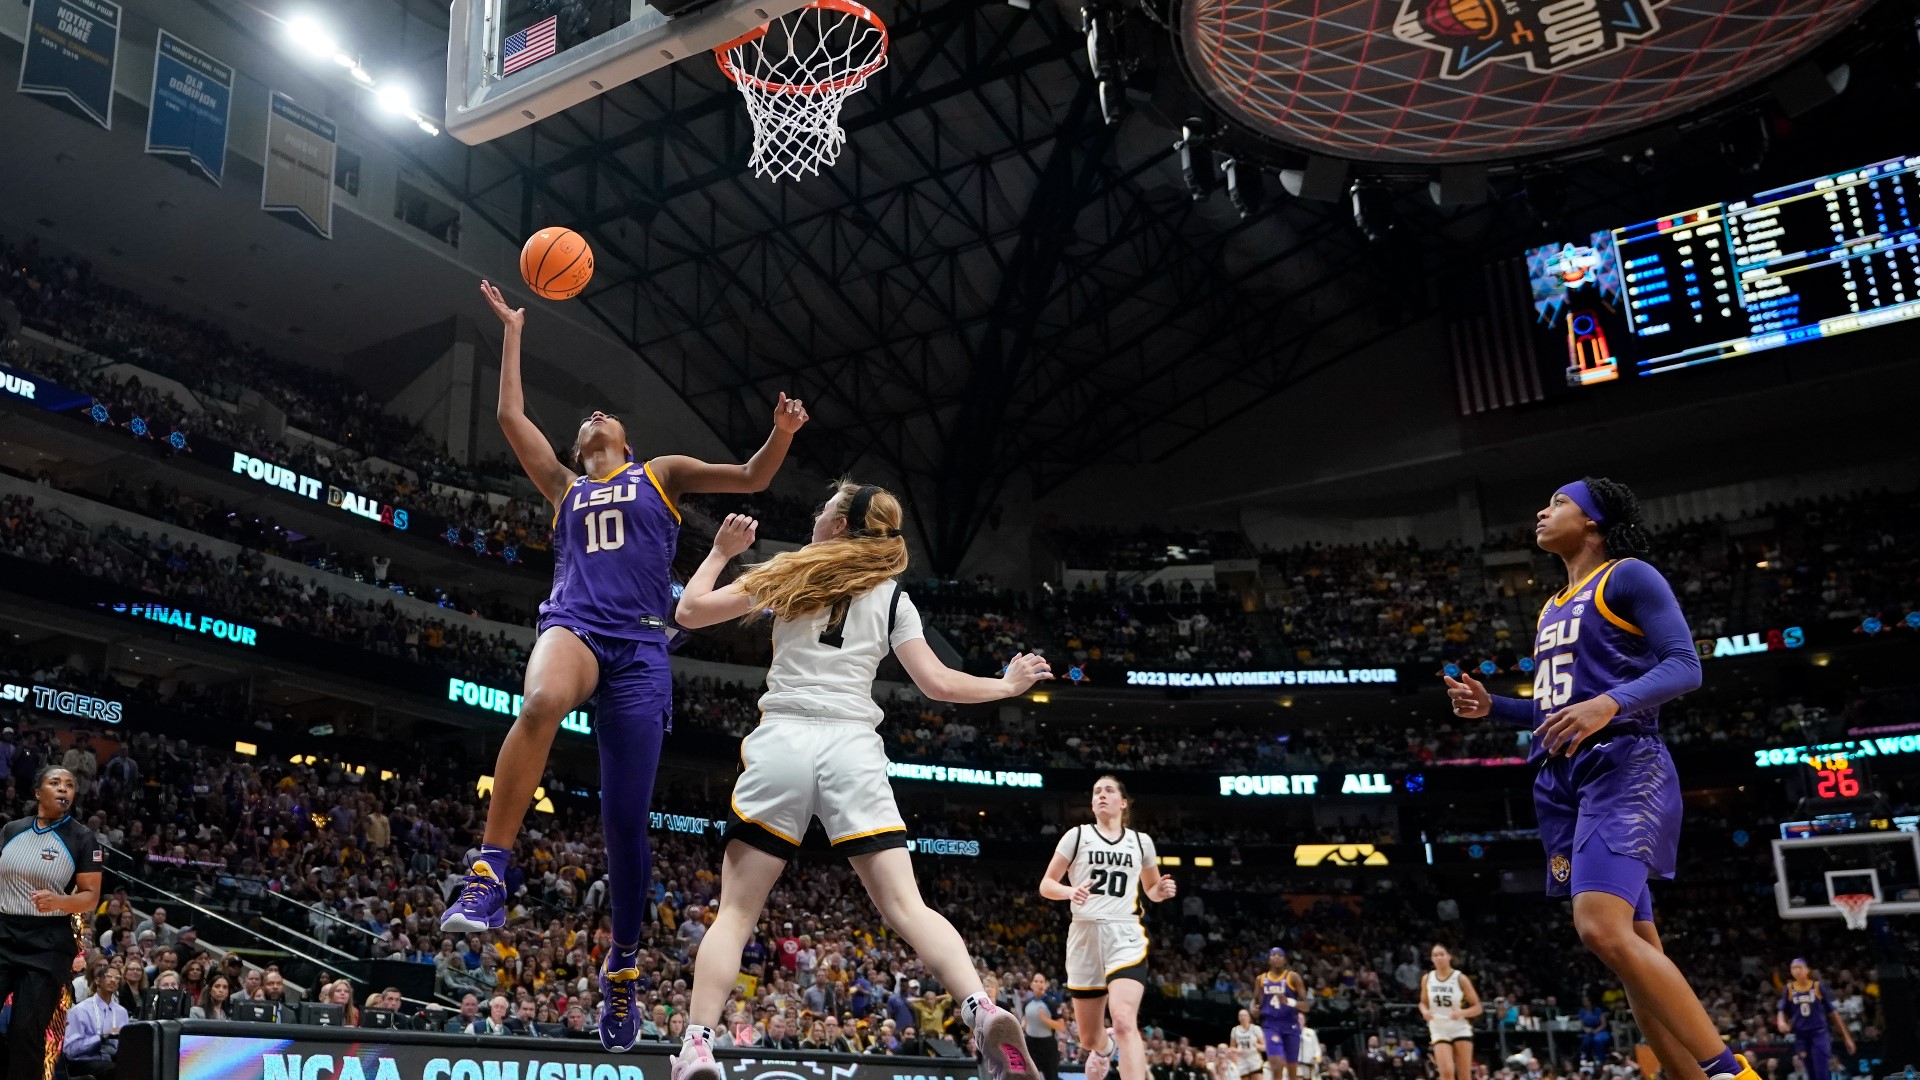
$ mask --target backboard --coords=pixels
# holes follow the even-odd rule
[[[450,11],[445,130],[471,146],[506,135],[654,70],[690,58],[712,64],[710,50],[805,5],[806,0],[670,0],[577,0],[563,5],[546,0],[453,0]]]
[[[1876,915],[1920,914],[1920,832],[1884,830],[1772,840],[1777,908],[1782,919],[1842,918],[1842,911],[1832,902],[1835,895],[1870,894],[1875,898],[1869,913]]]

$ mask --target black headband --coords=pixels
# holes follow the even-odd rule
[[[871,485],[861,485],[848,501],[846,515],[849,536],[898,537],[902,535],[899,529],[869,529],[865,527],[868,509],[874,494],[880,491],[879,487]]]

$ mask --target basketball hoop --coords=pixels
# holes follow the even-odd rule
[[[1832,898],[1833,905],[1840,910],[1848,929],[1857,931],[1865,929],[1874,898],[1872,894],[1839,894]]]
[[[757,176],[800,179],[834,163],[847,136],[838,119],[845,98],[865,87],[868,78],[885,66],[888,41],[886,26],[876,14],[853,0],[813,0],[809,4],[714,49],[719,69],[736,84],[745,100],[755,133],[750,164]]]

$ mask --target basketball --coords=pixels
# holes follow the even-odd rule
[[[527,240],[520,255],[520,271],[525,282],[537,295],[550,300],[566,300],[578,295],[590,281],[594,270],[593,252],[581,234],[563,227],[551,227],[539,231]]]

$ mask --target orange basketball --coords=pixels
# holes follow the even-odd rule
[[[572,230],[562,227],[552,227],[541,230],[528,239],[520,254],[520,268],[524,281],[537,295],[550,300],[567,300],[579,294],[590,281],[594,268],[593,253],[584,238]]]

